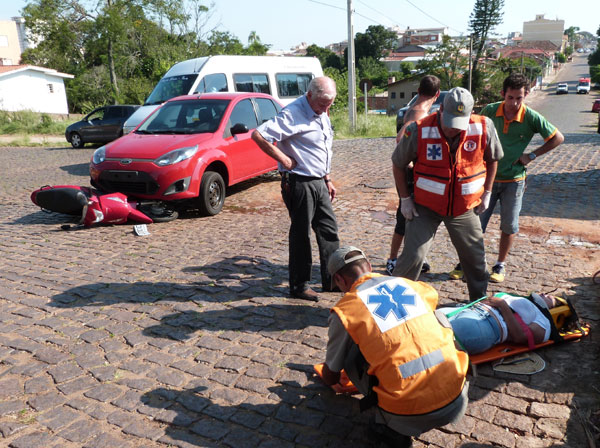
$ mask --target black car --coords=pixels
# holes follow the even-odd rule
[[[412,105],[416,102],[418,95],[415,95],[409,102],[409,103],[398,111],[396,119],[396,132],[399,132],[402,127],[404,123],[404,115]],[[448,91],[440,91],[440,94],[435,102],[431,107],[428,113],[429,115],[439,110],[440,106],[442,103],[444,98]]]
[[[97,108],[84,117],[81,121],[74,123],[67,127],[65,134],[65,138],[75,148],[79,148],[83,147],[85,143],[106,143],[116,139],[123,134],[122,128],[124,123],[133,112],[141,106],[135,105],[111,105]]]

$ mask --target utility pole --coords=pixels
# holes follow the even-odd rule
[[[348,67],[348,99],[349,119],[351,132],[354,132],[356,125],[356,85],[355,62],[354,43],[353,20],[353,11],[352,0],[348,0],[347,3],[348,27],[348,59],[347,63]]]

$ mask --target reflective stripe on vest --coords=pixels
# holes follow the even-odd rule
[[[486,171],[483,157],[487,142],[487,135],[484,116],[472,115],[467,130],[460,134],[458,146],[455,152],[451,153],[449,145],[438,126],[438,114],[432,114],[418,122],[419,132],[417,142],[417,157],[414,170],[415,180],[415,188],[414,192],[415,202],[426,207],[443,216],[458,216],[479,204],[485,181]]]

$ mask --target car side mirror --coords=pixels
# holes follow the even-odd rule
[[[249,131],[248,127],[244,124],[240,123],[236,123],[235,125],[231,127],[230,131],[232,135],[240,134],[249,132]]]

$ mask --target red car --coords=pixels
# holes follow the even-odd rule
[[[119,192],[138,198],[165,201],[194,200],[204,214],[214,215],[220,212],[225,201],[226,187],[276,169],[276,162],[259,149],[251,138],[252,131],[260,124],[276,115],[283,107],[269,95],[258,93],[212,93],[173,98],[158,108],[141,123],[133,132],[113,142],[99,148],[94,152],[90,166],[91,183],[95,187],[107,192]]]
[[[596,99],[593,104],[592,107],[592,112],[600,112],[600,99]]]

